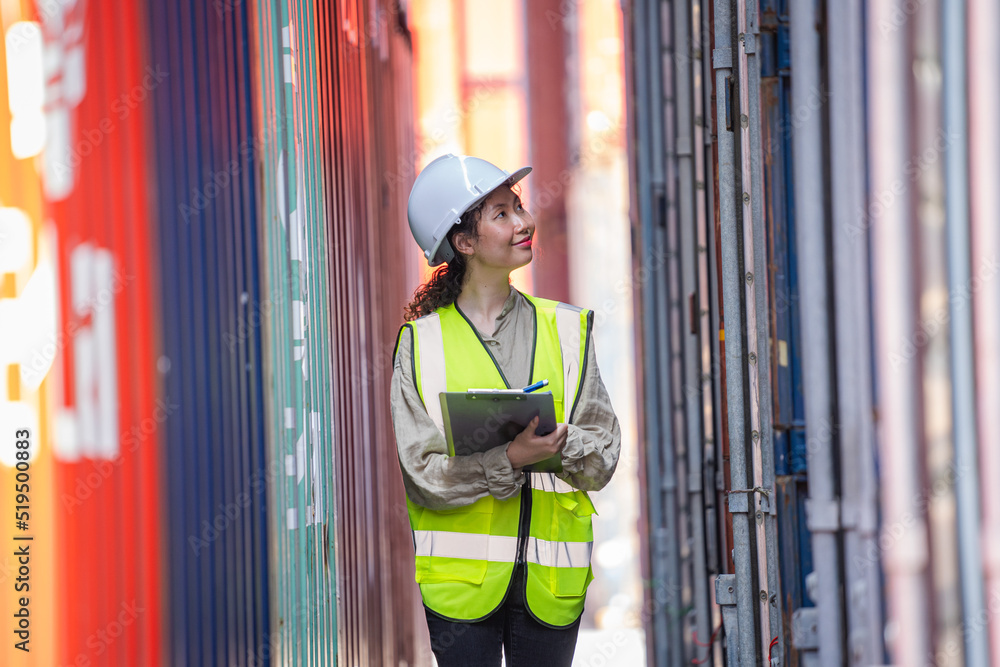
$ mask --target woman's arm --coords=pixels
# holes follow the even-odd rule
[[[390,400],[393,424],[405,490],[412,501],[430,509],[448,509],[468,505],[490,493],[500,501],[516,495],[523,481],[522,470],[512,468],[506,453],[506,446],[467,456],[450,456],[445,438],[428,415],[414,384],[412,358],[412,329],[410,334],[403,332],[400,337],[391,384]]]
[[[587,352],[586,369],[579,399],[570,423],[566,444],[562,452],[563,472],[556,475],[580,490],[598,491],[607,484],[615,470],[620,452],[621,436],[619,424],[609,397],[600,375],[595,353],[593,334]]]

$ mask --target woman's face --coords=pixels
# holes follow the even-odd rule
[[[505,185],[492,192],[483,205],[478,225],[479,238],[471,242],[467,237],[457,240],[460,251],[473,256],[474,260],[485,267],[512,270],[530,263],[532,256],[532,244],[534,240],[535,224],[531,214],[523,208],[519,197],[509,186]]]

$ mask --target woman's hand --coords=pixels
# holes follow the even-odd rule
[[[543,436],[536,435],[535,430],[540,419],[536,416],[527,426],[507,447],[507,456],[513,468],[521,468],[527,465],[548,459],[562,450],[566,442],[568,431],[568,425],[560,423],[556,425],[556,429],[550,434]]]

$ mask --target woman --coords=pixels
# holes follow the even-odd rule
[[[571,665],[591,570],[593,504],[586,492],[604,488],[614,471],[620,448],[620,428],[599,373],[592,340],[592,311],[520,293],[510,285],[510,272],[531,262],[535,225],[512,186],[531,171],[529,166],[511,174],[479,158],[446,155],[430,163],[416,179],[407,205],[410,228],[431,266],[447,263],[415,292],[397,341],[391,392],[391,407],[416,556],[416,576],[424,603],[432,648],[441,667],[500,666],[502,649],[509,667]],[[449,456],[438,395],[442,391],[465,391],[470,388],[520,388],[548,378],[556,408],[557,429],[544,437],[535,433],[537,419],[506,445],[467,456]],[[562,473],[524,472],[524,467],[559,454]]]

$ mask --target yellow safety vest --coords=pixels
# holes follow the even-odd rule
[[[582,612],[587,589],[593,577],[590,563],[593,541],[591,515],[596,511],[588,495],[550,473],[526,473],[526,482],[516,497],[501,501],[489,495],[467,506],[446,510],[431,510],[406,499],[416,555],[416,578],[425,605],[439,615],[457,621],[476,621],[487,617],[503,603],[516,562],[527,563],[525,598],[529,611],[542,623],[559,628],[573,623]],[[420,398],[437,427],[444,433],[439,394],[443,391],[465,391],[471,388],[510,388],[498,365],[474,327],[454,303],[402,326],[413,331],[413,373]],[[535,310],[535,335],[530,382],[547,378],[554,398],[556,421],[568,424],[582,385],[592,324],[592,311],[524,294]]]

